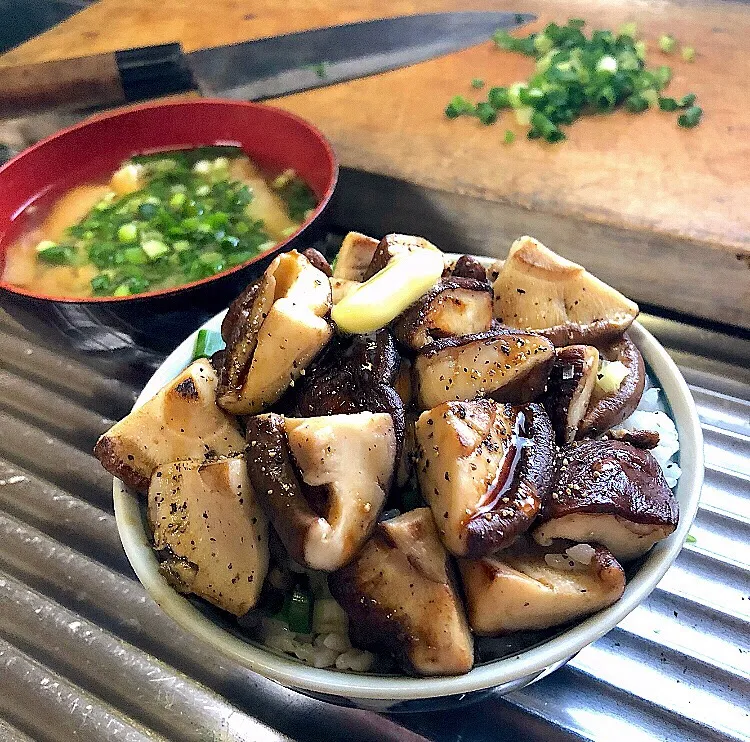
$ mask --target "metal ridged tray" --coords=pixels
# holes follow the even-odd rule
[[[148,373],[110,364],[83,363],[45,346],[0,311],[0,740],[171,742],[310,740],[373,742],[423,740],[629,740],[750,740],[750,342],[647,315],[642,322],[669,349],[691,386],[703,424],[707,470],[701,505],[689,542],[653,594],[618,627],[582,652],[562,670],[526,689],[457,711],[391,717],[330,706],[279,687],[220,657],[176,627],[147,596],[130,569],[119,542],[111,504],[111,480],[89,453],[93,442],[112,422],[127,412]]]

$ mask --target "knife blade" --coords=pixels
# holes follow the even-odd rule
[[[198,89],[201,93],[237,99],[256,100],[271,98],[367,76],[411,65],[469,47],[486,40],[496,28],[512,29],[536,19],[534,15],[508,12],[461,11],[450,13],[434,13],[370,20],[285,34],[184,53],[178,43],[123,50],[107,54],[26,65],[0,67],[0,118],[45,110],[90,110]]]

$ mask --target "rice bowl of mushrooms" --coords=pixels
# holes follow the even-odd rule
[[[180,625],[244,666],[293,689],[339,703],[392,711],[454,705],[496,688],[506,692],[543,677],[614,626],[649,594],[679,552],[696,510],[703,472],[701,433],[688,387],[662,347],[636,320],[638,305],[530,237],[517,239],[503,264],[469,256],[449,256],[421,237],[390,235],[378,240],[350,232],[332,266],[315,251],[283,253],[230,307],[181,344],[149,381],[130,415],[102,436],[94,452],[114,477],[115,512],[123,544],[137,575],[156,602]]]

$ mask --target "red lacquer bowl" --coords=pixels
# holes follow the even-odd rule
[[[5,249],[23,230],[28,205],[49,202],[69,187],[96,180],[116,169],[122,161],[133,155],[153,151],[224,144],[239,145],[262,168],[271,172],[292,168],[311,186],[319,203],[310,218],[288,239],[250,261],[203,280],[170,289],[128,297],[69,298],[43,295],[0,281],[0,305],[29,328],[51,330],[78,352],[118,352],[141,346],[160,351],[170,350],[199,324],[225,306],[282,250],[307,247],[324,232],[322,216],[336,185],[338,168],[334,153],[323,135],[314,126],[287,112],[265,105],[234,101],[204,99],[198,100],[151,103],[95,117],[51,136],[18,155],[0,168],[0,274],[4,265]]]

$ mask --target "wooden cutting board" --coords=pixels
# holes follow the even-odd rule
[[[490,85],[525,80],[533,64],[530,59],[498,51],[490,42],[443,58],[369,78],[278,99],[273,103],[315,122],[333,142],[344,169],[336,210],[339,221],[377,234],[401,229],[422,233],[444,248],[503,256],[513,238],[529,232],[640,301],[750,329],[750,5],[728,2],[590,0],[561,3],[553,0],[474,0],[470,9],[503,9],[534,12],[541,19],[527,30],[572,17],[585,18],[589,27],[614,28],[634,20],[654,50],[658,36],[667,31],[698,50],[694,64],[652,50],[649,62],[673,66],[672,95],[695,92],[705,111],[703,123],[693,131],[677,128],[675,115],[657,112],[589,117],[573,125],[564,144],[552,145],[526,140],[510,114],[490,128],[468,119],[448,121],[441,112],[453,94],[475,95],[469,80],[480,76]],[[213,0],[209,2],[101,0],[97,4],[0,58],[0,64],[32,62],[177,40],[188,50],[324,25],[405,13],[469,9],[463,0],[392,0],[388,5],[372,0]],[[519,135],[511,146],[501,143],[507,128]]]

